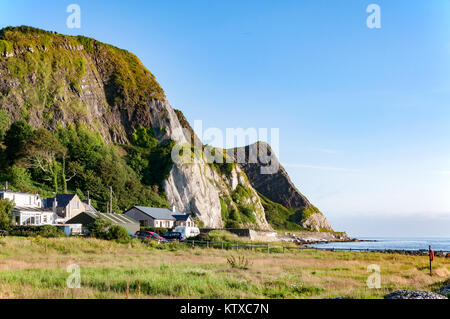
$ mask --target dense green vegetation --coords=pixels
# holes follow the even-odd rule
[[[142,182],[146,185],[154,185],[160,187],[163,181],[169,176],[173,163],[171,157],[171,151],[175,143],[172,141],[164,141],[159,144],[153,132],[150,128],[144,128],[140,127],[131,135],[131,145],[123,145],[128,154],[127,161],[128,165],[134,169],[142,178]]]
[[[222,218],[225,228],[237,228],[248,227],[252,228],[256,224],[255,209],[254,203],[252,202],[251,195],[251,191],[242,185],[238,185],[232,193],[231,197],[220,198],[221,206],[221,212]]]
[[[8,180],[10,188],[30,192],[38,192],[43,196],[50,196],[54,193],[76,192],[83,199],[88,191],[95,207],[105,212],[109,198],[109,185],[114,190],[113,210],[119,212],[134,205],[144,205],[162,207],[169,207],[167,200],[159,186],[170,170],[171,166],[170,157],[171,143],[163,143],[159,146],[149,130],[139,129],[133,135],[132,142],[137,146],[129,146],[130,155],[121,156],[117,147],[104,142],[100,135],[82,124],[75,126],[70,124],[66,127],[61,126],[53,133],[43,128],[34,130],[25,120],[14,122],[4,135],[4,147],[0,154],[0,182],[4,184]],[[141,158],[140,166],[136,164],[136,155]],[[148,150],[144,146],[151,146]]]
[[[96,56],[102,55],[102,59],[95,60],[103,70],[109,70],[105,77],[108,104],[113,107],[124,108],[126,104],[138,107],[145,106],[150,97],[161,100],[165,100],[165,94],[152,73],[146,69],[136,56],[129,52],[95,40],[81,36],[75,37],[58,34],[26,26],[20,27],[10,27],[0,30],[0,54],[16,52],[14,56],[3,60],[5,69],[10,70],[10,75],[20,80],[22,85],[26,89],[21,92],[24,103],[22,112],[26,119],[31,108],[45,108],[49,118],[62,107],[61,101],[67,101],[67,105],[71,107],[74,114],[82,117],[86,111],[86,105],[80,102],[77,95],[69,94],[66,86],[68,82],[70,91],[77,93],[81,93],[81,81],[86,73],[87,64]],[[1,93],[0,97],[9,98],[10,93],[15,93],[10,91]],[[64,95],[64,99],[59,98]]]
[[[0,200],[0,230],[4,230],[8,228],[11,224],[11,214],[13,207],[14,206],[12,202],[6,199],[2,200]]]
[[[5,228],[9,236],[28,237],[41,238],[39,237],[46,238],[53,238],[66,237],[63,231],[55,226],[48,225],[40,226],[11,226],[11,225]]]
[[[265,210],[266,216],[267,221],[276,229],[282,230],[297,231],[301,231],[306,230],[298,224],[302,219],[302,211],[298,209],[289,209],[280,204],[274,202],[269,200],[268,198],[261,194],[259,194],[263,206]]]
[[[128,243],[131,239],[129,234],[125,228],[118,225],[114,225],[110,220],[99,218],[89,225],[88,224],[89,231],[89,235],[95,238],[107,240],[114,240],[120,243]]]

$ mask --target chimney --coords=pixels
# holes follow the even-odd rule
[[[57,211],[57,205],[58,205],[56,197],[56,195],[53,200],[53,204],[52,209],[53,207],[53,212],[56,213]]]
[[[176,208],[174,204],[172,207],[172,213],[176,213]]]

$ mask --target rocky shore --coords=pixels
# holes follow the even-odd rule
[[[318,243],[339,242],[352,242],[359,241],[358,239],[350,238],[346,233],[336,232],[297,232],[295,233],[285,233],[282,235],[278,234],[278,240],[283,241],[294,242],[300,244],[314,244]]]
[[[395,292],[394,292],[386,296],[385,295],[385,299],[448,299],[447,297],[437,293],[426,291],[414,291],[404,290],[400,290]]]

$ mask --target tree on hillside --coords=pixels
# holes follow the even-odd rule
[[[33,133],[33,129],[25,120],[20,120],[13,123],[5,135],[4,143],[6,147],[6,158],[9,163],[14,163],[14,161],[24,156],[26,152],[27,143]]]
[[[0,229],[4,230],[6,228],[10,225],[11,225],[11,213],[14,206],[13,202],[9,200],[5,199],[4,200],[0,200]]]
[[[40,169],[44,175],[44,180],[52,183],[55,191],[58,192],[58,179],[61,168],[61,164],[57,162],[57,159],[63,157],[66,151],[57,138],[46,129],[41,128],[33,132],[29,140],[28,151],[26,157],[26,165]]]
[[[10,124],[10,119],[8,111],[4,110],[0,110],[0,140],[3,140],[5,136],[7,129]]]

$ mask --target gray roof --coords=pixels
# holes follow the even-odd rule
[[[35,207],[17,206],[16,205],[13,209],[13,211],[17,211],[19,212],[23,211],[34,212],[46,212],[44,213],[52,212],[52,210],[51,209]]]
[[[177,220],[172,215],[172,211],[166,208],[157,208],[149,207],[135,206],[133,207],[139,210],[143,213],[155,219],[172,220]]]
[[[186,221],[190,216],[191,215],[176,213],[178,214],[173,214],[172,216],[178,221]]]
[[[94,219],[102,218],[110,221],[114,223],[115,224],[130,224],[128,223],[135,224],[140,224],[137,221],[125,215],[121,214],[110,213],[106,214],[107,213],[91,212],[85,212],[78,215],[71,219],[77,219],[77,217],[84,214]],[[66,223],[70,223],[70,220],[66,222]]]
[[[94,213],[98,212],[93,206],[85,202],[82,202],[82,206],[83,205],[86,212],[94,212]]]

